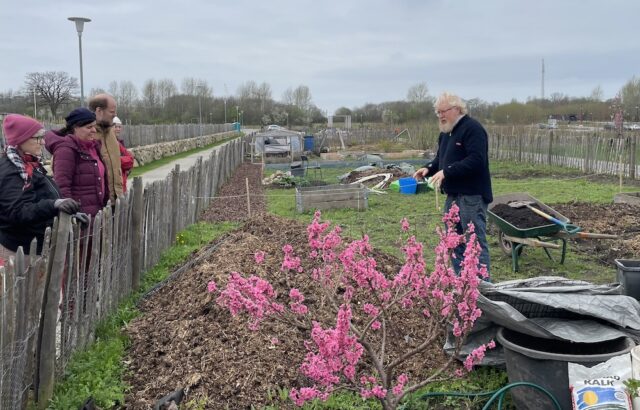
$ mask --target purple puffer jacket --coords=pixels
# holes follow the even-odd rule
[[[94,217],[105,205],[109,197],[104,185],[104,174],[100,174],[98,163],[90,154],[83,149],[75,136],[71,135],[62,136],[53,131],[48,131],[45,135],[45,147],[53,156],[52,167],[55,181],[58,185],[63,197],[72,198],[80,203],[81,211]],[[99,144],[96,151],[100,151]]]

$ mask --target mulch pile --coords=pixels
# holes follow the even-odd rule
[[[206,408],[219,409],[259,408],[272,404],[280,408],[293,408],[292,402],[278,400],[279,389],[309,386],[298,370],[306,354],[303,341],[309,337],[309,332],[267,320],[258,332],[248,330],[246,317],[232,317],[229,312],[216,304],[215,295],[207,292],[207,283],[212,279],[222,287],[231,272],[236,271],[246,276],[254,274],[268,279],[278,294],[278,302],[289,304],[288,289],[297,287],[306,297],[305,303],[313,313],[323,301],[310,275],[314,262],[305,257],[309,251],[305,224],[267,214],[262,214],[247,220],[244,226],[198,252],[194,257],[203,259],[144,300],[140,306],[144,314],[129,323],[126,330],[132,342],[125,360],[128,364],[126,380],[133,388],[126,398],[126,409],[149,409],[161,398],[174,390],[184,389],[188,392],[185,401],[207,397]],[[255,167],[243,164],[236,174],[222,189],[220,196],[203,215],[210,220],[217,220],[225,215],[238,219],[247,218],[241,211],[246,206],[241,194],[245,191],[244,178],[250,174],[256,176],[251,182],[252,193],[258,192],[261,176],[255,173]],[[414,346],[425,334],[424,320],[421,316],[404,315],[397,324],[388,327],[387,351],[400,351]],[[444,340],[439,340],[397,371],[409,373],[410,381],[420,379],[449,359],[442,350]],[[291,244],[301,258],[306,273],[288,275],[280,271],[284,244]],[[397,271],[401,262],[393,257],[376,252],[379,270],[387,274]],[[254,253],[257,249],[266,252],[265,264],[255,264]],[[335,315],[317,316],[326,326],[335,326]]]
[[[411,176],[407,174],[401,170],[396,168],[390,169],[376,169],[364,171],[351,171],[343,183],[351,183],[356,181],[361,178],[372,175],[383,174],[391,173],[393,175],[385,185],[385,187],[389,185],[392,182],[401,178]],[[374,178],[362,183],[367,186],[372,186],[382,181],[384,177],[381,176],[380,178]]]

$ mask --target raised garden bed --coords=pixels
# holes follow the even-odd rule
[[[632,192],[628,193],[619,193],[614,196],[614,203],[624,203],[634,205],[640,205],[640,192]]]
[[[333,185],[308,187],[302,187],[296,188],[296,210],[301,213],[307,211],[347,208],[352,208],[361,211],[368,208],[368,195],[367,188],[361,184],[350,184],[348,185],[337,184]]]

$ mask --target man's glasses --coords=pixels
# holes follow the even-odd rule
[[[435,110],[435,114],[438,116],[440,116],[453,109],[457,107],[453,106],[449,108],[444,110]]]

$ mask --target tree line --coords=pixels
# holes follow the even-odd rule
[[[205,79],[184,78],[179,86],[171,79],[147,79],[139,90],[132,81],[112,81],[107,88],[93,88],[88,95],[107,92],[114,96],[118,102],[118,115],[128,124],[205,123],[240,122],[253,125],[277,124],[290,127],[297,126],[308,127],[313,124],[326,123],[328,113],[324,112],[313,103],[311,91],[306,84],[288,88],[279,100],[275,100],[270,85],[265,82],[248,81],[240,85],[233,95],[216,95]],[[552,93],[549,98],[529,98],[524,102],[513,100],[507,103],[488,102],[479,98],[468,99],[467,104],[471,115],[486,123],[505,124],[521,124],[543,122],[549,117],[580,121],[612,121],[615,111],[622,111],[625,121],[640,121],[640,80],[634,76],[621,89],[615,98],[604,100],[601,86],[596,87],[588,97],[572,97],[559,93]],[[0,92],[0,112],[11,112],[27,114],[43,120],[59,123],[66,113],[80,105],[78,80],[64,71],[26,73],[24,84],[19,90]],[[340,107],[332,115],[350,115],[352,124],[381,123],[392,125],[421,121],[435,121],[434,100],[425,81],[409,87],[405,100],[365,104],[358,107]]]

